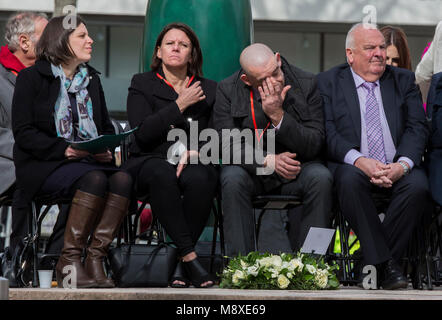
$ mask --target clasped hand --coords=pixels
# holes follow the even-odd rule
[[[265,167],[269,166],[270,168],[274,168],[275,172],[280,176],[286,179],[290,180],[295,179],[301,170],[301,163],[295,159],[296,157],[296,153],[285,152],[280,154],[275,155],[271,154],[266,156],[264,164]]]
[[[404,175],[404,171],[402,166],[398,163],[383,164],[383,163],[377,160],[371,158],[359,157],[355,162],[355,166],[361,170],[370,178],[370,182],[378,187],[389,188],[398,180]]]
[[[70,146],[65,150],[65,157],[71,160],[74,159],[79,159],[84,158],[88,156],[92,156],[96,161],[104,163],[108,163],[112,161],[112,154],[109,150],[105,152],[97,154],[92,154],[88,152],[88,151],[75,149]]]

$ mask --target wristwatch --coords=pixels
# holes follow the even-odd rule
[[[398,163],[403,167],[404,171],[404,175],[407,175],[408,174],[410,170],[407,164],[403,161],[399,161]]]

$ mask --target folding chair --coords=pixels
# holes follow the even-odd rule
[[[340,236],[341,254],[337,254],[335,258],[339,263],[340,269],[340,283],[344,285],[356,285],[359,281],[358,277],[359,273],[357,269],[358,263],[362,260],[362,256],[355,256],[350,253],[352,246],[358,241],[357,236],[352,243],[349,243],[350,228],[343,215],[337,203],[335,205],[335,226],[339,231]],[[423,289],[423,285],[422,280],[424,277],[421,271],[421,267],[424,262],[427,273],[427,279],[429,276],[429,266],[425,252],[427,241],[425,232],[422,229],[422,223],[419,223],[416,227],[410,240],[406,256],[401,260],[404,264],[404,269],[408,271],[409,267],[411,267],[410,279],[414,289]],[[389,196],[379,193],[373,193],[373,197],[378,213],[384,213],[388,207],[390,200]]]
[[[150,200],[149,194],[141,198],[137,198],[131,205],[131,207],[123,228],[123,235],[125,243],[136,243],[134,242],[141,237],[137,234],[140,217],[142,212],[149,202]],[[216,249],[217,237],[218,231],[220,236],[220,248],[222,257],[225,256],[223,222],[221,211],[221,202],[220,197],[216,196],[213,203],[212,210],[214,214],[214,221],[212,239],[211,256],[209,273],[213,272],[214,261],[216,257]],[[152,225],[156,222],[160,235],[165,235],[166,232],[157,219],[153,211],[153,216]],[[117,244],[118,246],[121,242],[121,232]],[[138,201],[142,204],[138,206]]]
[[[433,285],[438,286],[442,285],[442,266],[441,262],[442,240],[442,209],[439,205],[435,205],[433,213],[430,224],[428,230],[428,241],[426,249],[427,259],[428,259],[430,275],[428,278],[428,287],[430,290],[433,289]]]
[[[37,272],[39,264],[43,258],[58,258],[60,254],[47,254],[39,252],[39,243],[41,236],[41,227],[43,220],[53,205],[58,205],[59,207],[63,204],[70,204],[72,199],[40,197],[37,197],[32,200],[31,205],[30,219],[28,219],[28,235],[23,240],[24,247],[21,252],[19,260],[19,267],[17,273],[17,280],[22,286],[29,287],[38,287],[38,281]]]
[[[267,211],[268,210],[288,210],[303,205],[300,196],[282,195],[259,195],[252,200],[254,228],[254,241],[255,251],[259,250],[258,249],[258,241],[262,218]],[[258,209],[262,210],[259,215],[258,220],[256,220],[256,210]]]
[[[11,213],[12,205],[12,195],[5,195],[0,197],[0,240],[3,245],[0,245],[0,252],[2,252],[5,248],[9,246],[9,238],[11,231],[12,211]]]

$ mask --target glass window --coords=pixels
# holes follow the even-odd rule
[[[323,53],[324,60],[324,70],[321,71],[326,71],[333,67],[346,62],[345,47],[345,41],[346,35],[342,34],[324,34],[324,55]]]
[[[427,37],[417,36],[409,36],[407,38],[411,56],[412,64],[412,69],[414,72],[416,68],[418,63],[420,62],[422,54],[424,50],[430,41],[432,41],[432,36]]]
[[[4,21],[0,21],[0,46],[4,46],[6,42],[4,38],[5,28],[5,26],[6,22]]]
[[[102,26],[88,25],[88,31],[89,35],[93,40],[93,49],[92,58],[89,63],[93,67],[98,70],[101,74],[102,79],[105,75],[106,69],[105,70],[106,48],[106,27]]]
[[[289,61],[289,63],[309,72],[316,73],[320,71],[320,35],[317,33],[300,33],[278,32],[267,32],[259,31],[255,33],[255,40],[253,41],[266,44],[273,50],[278,52]]]
[[[138,27],[133,27],[111,26],[109,37],[109,72],[108,77],[104,77],[104,71],[103,73],[102,82],[106,98],[107,106],[110,111],[121,111],[126,112],[126,104],[128,89],[131,79],[134,74],[139,72],[139,66],[140,52],[142,44],[142,37],[143,31],[142,26]]]

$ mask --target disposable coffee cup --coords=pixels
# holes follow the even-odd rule
[[[51,288],[52,284],[53,270],[38,270],[39,282],[39,287],[42,288]]]

